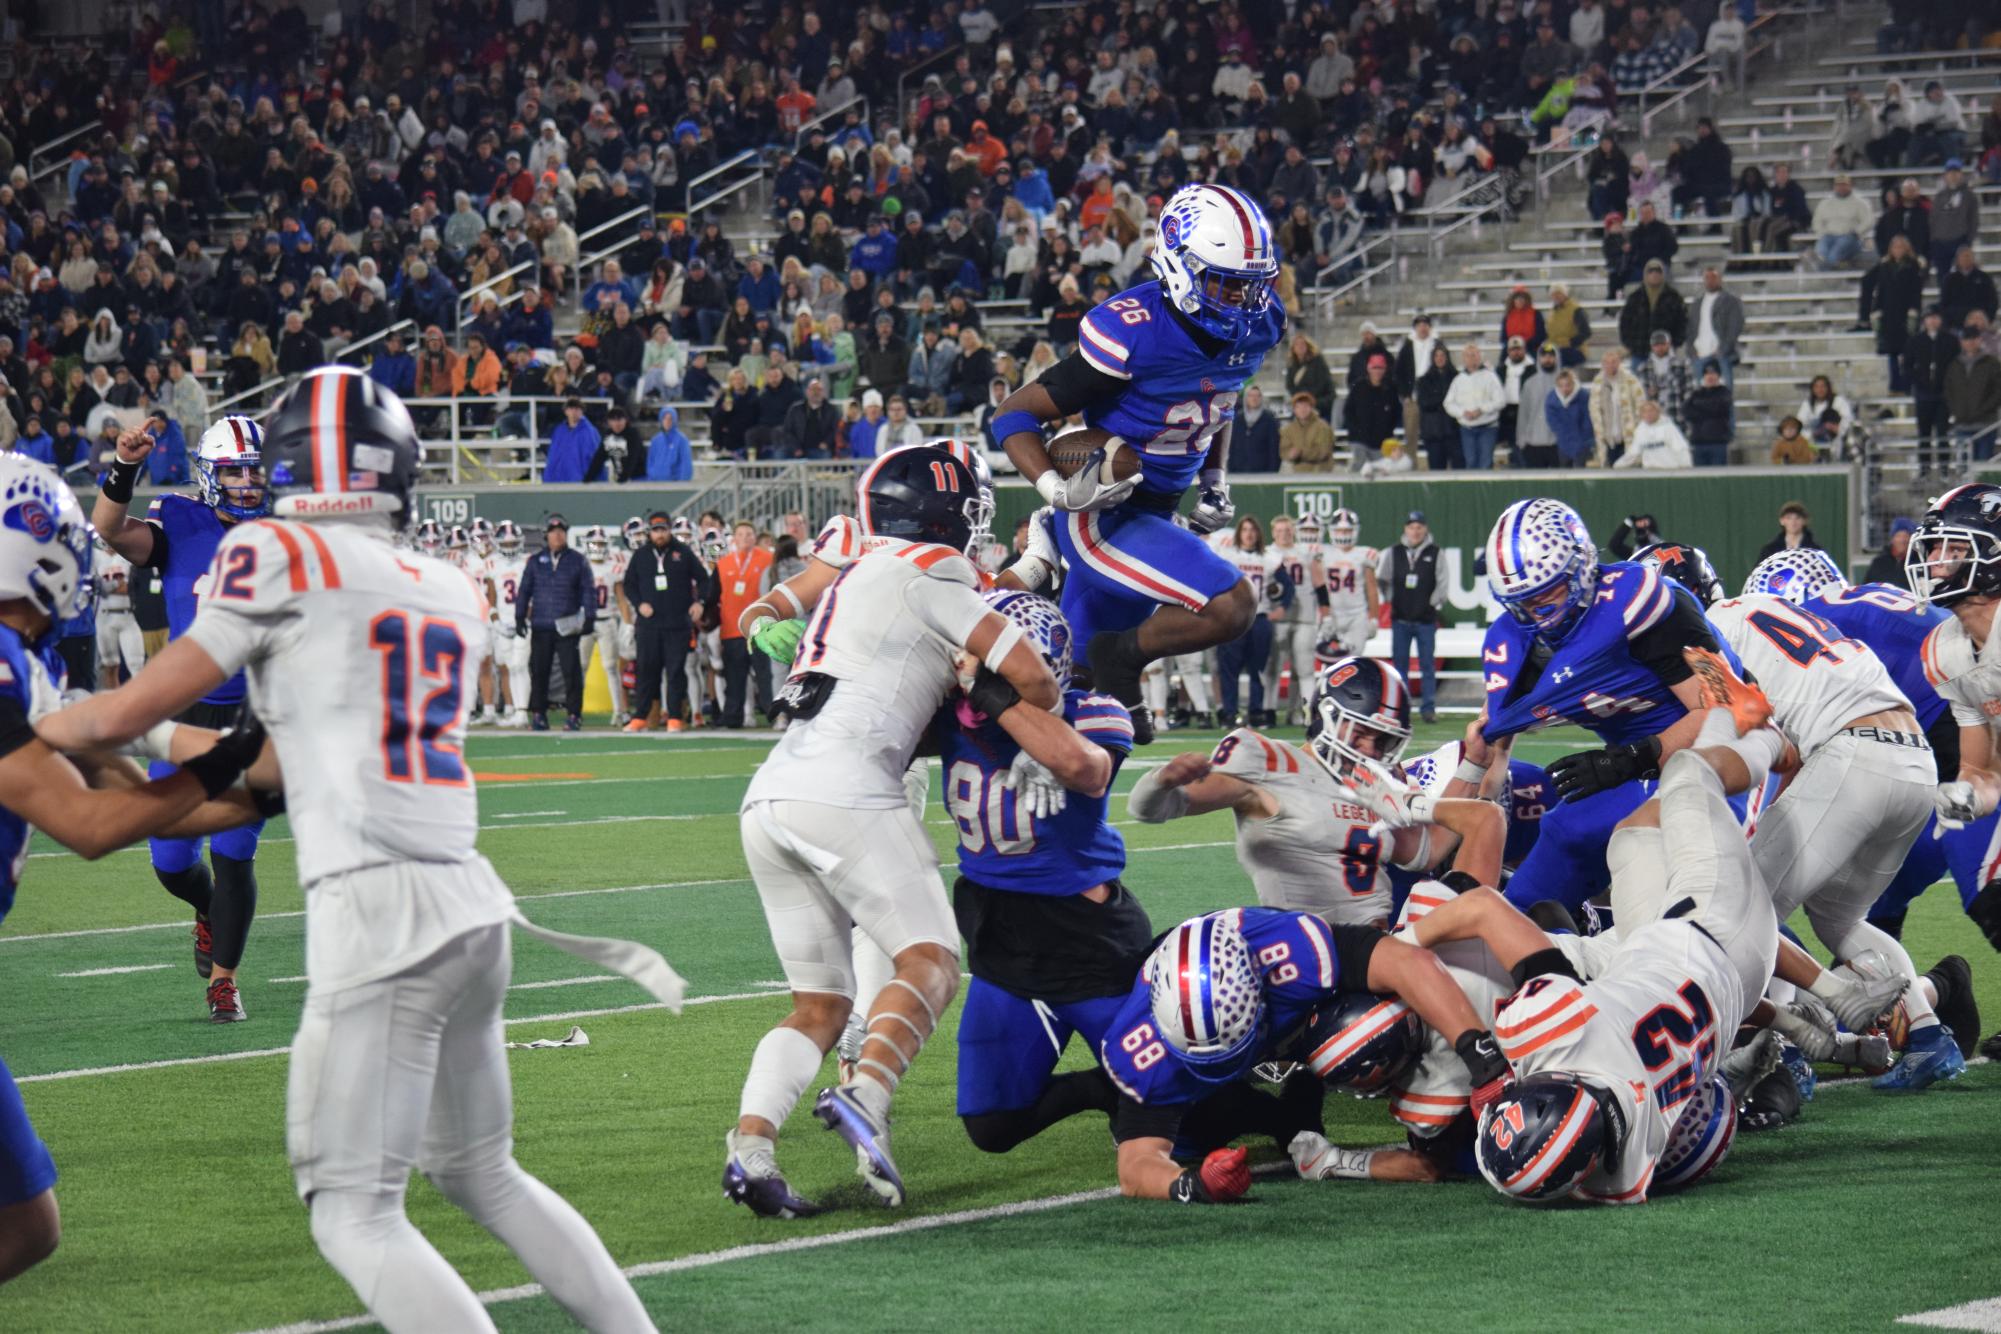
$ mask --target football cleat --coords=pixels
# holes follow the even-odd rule
[[[1973,992],[1970,965],[1961,955],[1947,955],[1924,975],[1932,981],[1938,995],[1934,1008],[1938,1017],[1954,1034],[1963,1057],[1970,1059],[1975,1053],[1980,1026],[1980,1011]]]
[[[647,724],[644,718],[634,718],[627,721],[623,726],[622,730],[627,733],[642,733],[648,730]]]
[[[209,921],[205,914],[197,914],[192,932],[195,970],[202,979],[207,980],[212,974],[212,935]]]
[[[1766,1029],[1759,1032],[1748,1042],[1727,1053],[1720,1062],[1720,1073],[1727,1083],[1734,1099],[1741,1102],[1756,1084],[1784,1064],[1786,1044],[1776,1029]]]
[[[1893,1063],[1891,1046],[1888,1037],[1879,1031],[1861,1034],[1842,1033],[1837,1039],[1833,1059],[1845,1065],[1861,1070],[1864,1074],[1872,1076],[1879,1075],[1889,1070]]]
[[[577,714],[571,714],[566,717],[564,728],[565,732],[580,732],[582,728],[582,717]]]
[[[1802,1050],[1788,1042],[1781,1048],[1781,1064],[1784,1074],[1793,1081],[1800,1103],[1811,1101],[1817,1090],[1818,1074]]]
[[[1884,977],[1856,976],[1839,996],[1827,1001],[1828,1006],[1842,1025],[1851,1031],[1859,1033],[1876,1027],[1881,1019],[1895,1004],[1909,983],[1900,973]]]
[[[233,1023],[248,1019],[237,986],[231,978],[216,978],[210,982],[205,994],[212,1023]]]
[[[858,1173],[864,1184],[889,1207],[900,1206],[904,1199],[904,1190],[900,1175],[890,1154],[887,1125],[878,1123],[846,1086],[824,1089],[815,1102],[813,1115],[843,1139],[855,1151]]]
[[[759,1217],[790,1219],[808,1218],[822,1212],[822,1207],[794,1194],[768,1154],[757,1154],[746,1161],[746,1155],[738,1153],[735,1130],[725,1136],[729,1154],[722,1180],[723,1193],[726,1199],[746,1206]]]
[[[1980,1054],[1991,1060],[2001,1060],[2001,1030],[1981,1042],[1979,1049]]]
[[[1778,1008],[1771,1028],[1802,1050],[1808,1060],[1828,1060],[1834,1058],[1837,1042],[1836,1021],[1831,1011],[1813,996],[1801,993],[1796,999]]]
[[[1895,1066],[1872,1082],[1871,1087],[1879,1091],[1910,1092],[1921,1091],[1936,1083],[1957,1078],[1966,1069],[1966,1062],[1949,1028],[1941,1023],[1915,1030]]]
[[[1772,713],[1770,702],[1761,688],[1743,680],[1720,654],[1704,648],[1692,646],[1683,650],[1683,656],[1700,684],[1703,702],[1710,707],[1729,709],[1740,737],[1766,725]]]
[[[546,714],[534,714],[531,720],[531,730],[538,732],[546,732],[551,729]]]

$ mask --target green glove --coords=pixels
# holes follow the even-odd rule
[[[760,651],[778,663],[788,665],[792,662],[806,627],[805,620],[796,618],[787,620],[768,620],[761,623],[752,631],[751,642]]]

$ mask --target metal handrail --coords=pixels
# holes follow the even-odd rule
[[[466,316],[476,297],[528,270],[535,270],[539,273],[541,263],[539,256],[515,265],[460,293],[455,302],[454,333],[462,332]]]
[[[227,397],[211,405],[209,411],[211,419],[217,419],[226,414],[226,410],[238,404],[247,402],[264,394],[275,387],[284,385],[289,380],[290,376],[281,374],[241,393]],[[260,416],[268,410],[267,406],[249,415]]]
[[[36,182],[54,173],[67,161],[67,157],[59,157],[45,163],[38,170],[34,165],[35,158],[73,139],[93,131],[105,128],[101,118],[89,122],[76,128],[64,135],[31,149],[24,160],[29,170],[31,182]],[[204,69],[191,72],[175,83],[173,90],[177,91],[209,75],[209,71]]]
[[[908,79],[916,75],[931,65],[956,55],[965,48],[963,41],[943,49],[924,59],[919,61],[899,74],[896,86],[895,114],[900,122],[905,112],[905,86]]]
[[[579,235],[578,240],[581,257],[583,243],[613,228],[635,219],[651,211],[653,206],[642,204],[602,223]]]
[[[849,109],[858,105],[861,106],[864,124],[866,124],[869,111],[867,97],[858,94],[839,105],[817,114],[814,118],[803,123],[795,133],[794,146],[795,153],[804,144],[806,136],[816,128],[838,116],[842,115]]]
[[[415,319],[405,319],[392,323],[381,330],[349,344],[337,354],[339,358],[344,358],[384,340],[393,333],[401,333],[415,330],[417,326]]]
[[[717,166],[688,181],[685,187],[689,198],[693,198],[697,187],[743,164],[747,160],[758,162],[761,167],[761,155],[757,149],[745,149]],[[695,211],[691,208],[690,215]]]

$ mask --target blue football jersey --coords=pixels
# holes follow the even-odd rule
[[[1518,692],[1517,683],[1532,654],[1545,651],[1533,629],[1505,615],[1488,627],[1483,652],[1488,719],[1484,732],[1491,740],[1568,721],[1586,729],[1608,744],[1628,743],[1663,731],[1688,712],[1654,670],[1634,656],[1631,642],[1661,622],[1681,599],[1695,609],[1693,595],[1648,567],[1632,563],[1610,563],[1600,566],[1595,595],[1577,626],[1549,653],[1533,683]],[[1734,653],[1711,635],[1709,644],[1738,666]]]
[[[1001,726],[990,721],[974,729],[961,725],[948,707],[938,718],[945,804],[959,830],[959,871],[978,885],[1014,892],[1055,896],[1073,895],[1119,878],[1126,864],[1124,841],[1108,821],[1110,790],[1095,799],[1071,792],[1062,812],[1038,821],[1017,806],[1017,792],[1001,783],[1021,749]],[[1115,770],[1132,749],[1133,728],[1127,708],[1110,697],[1072,689],[1064,698],[1064,720],[1111,754]]]
[[[24,722],[31,711],[36,675],[42,675],[57,693],[66,685],[64,663],[55,646],[55,636],[48,636],[39,648],[30,645],[13,629],[0,625],[0,696],[9,715],[17,711]],[[0,806],[0,921],[10,912],[26,859],[31,830],[24,818]]]
[[[228,530],[213,509],[190,496],[168,495],[161,499],[156,521],[166,536],[166,562],[160,571],[170,639],[180,637],[192,624],[217,551]],[[244,675],[238,672],[203,698],[206,704],[237,704],[245,698],[246,688]]]
[[[1259,969],[1266,1008],[1264,1035],[1256,1055],[1245,1064],[1272,1058],[1291,1037],[1339,987],[1339,969],[1331,926],[1316,914],[1268,908],[1226,909],[1239,915],[1242,932]],[[1215,1083],[1200,1077],[1154,1030],[1149,981],[1139,977],[1100,1044],[1099,1062],[1116,1086],[1135,1101],[1150,1105],[1193,1104],[1215,1090]]]
[[[1275,296],[1246,337],[1212,354],[1168,305],[1158,281],[1148,281],[1099,304],[1082,319],[1078,352],[1098,371],[1128,383],[1118,395],[1083,407],[1085,424],[1114,433],[1141,454],[1144,479],[1141,490],[1177,496],[1196,480],[1214,437],[1233,420],[1241,392],[1285,333],[1286,313]]]
[[[1863,642],[1876,654],[1912,705],[1921,726],[1928,730],[1947,710],[1948,704],[1927,679],[1921,654],[1923,643],[1932,630],[1950,616],[1945,610],[1919,603],[1910,593],[1887,584],[1873,583],[1826,591],[1809,604],[1810,609],[1834,624],[1845,636]]]

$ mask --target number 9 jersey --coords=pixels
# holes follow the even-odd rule
[[[1148,281],[1094,307],[1081,322],[1078,350],[1084,361],[1104,375],[1126,382],[1122,392],[1083,406],[1085,424],[1114,433],[1141,455],[1144,477],[1141,490],[1177,496],[1197,479],[1213,439],[1233,420],[1241,392],[1283,336],[1287,316],[1275,298],[1253,319],[1250,333],[1233,344],[1197,335],[1171,308],[1158,281]]]
[[[478,818],[473,776],[462,752],[468,691],[487,648],[487,607],[470,575],[441,559],[392,548],[387,533],[358,525],[264,520],[238,526],[221,542],[210,588],[187,632],[225,672],[247,671],[251,700],[279,752],[302,885],[389,861],[460,863],[474,859]]]

